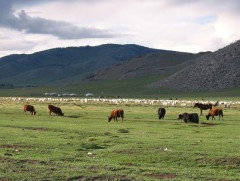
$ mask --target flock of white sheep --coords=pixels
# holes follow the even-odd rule
[[[1,102],[2,101],[6,101],[27,102],[33,102],[31,101],[38,102],[46,102],[57,103],[64,102],[85,103],[97,103],[118,104],[133,104],[152,105],[156,105],[168,107],[170,106],[181,107],[192,107],[194,103],[198,102],[206,104],[207,103],[212,103],[212,104],[216,103],[216,101],[212,101],[194,100],[171,100],[151,99],[137,99],[117,98],[112,98],[114,99],[108,98],[72,98],[74,97],[68,98],[62,98],[64,97],[59,98],[43,97],[39,98],[35,97],[0,97]],[[240,101],[218,101],[218,105],[222,107],[228,108],[233,107],[239,107],[240,105]]]

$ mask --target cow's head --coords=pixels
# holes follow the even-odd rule
[[[112,118],[111,116],[108,116],[108,122],[110,122]]]
[[[198,107],[199,103],[194,103],[194,104],[193,108]]]
[[[209,120],[210,115],[206,115],[206,119]]]
[[[183,114],[179,114],[177,118],[178,119],[183,119]]]

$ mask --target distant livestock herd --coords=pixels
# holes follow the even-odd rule
[[[208,121],[211,116],[212,118],[212,120],[216,118],[213,116],[219,116],[219,121],[221,117],[223,121],[223,110],[219,108],[213,107],[217,105],[215,103],[215,105],[208,103],[209,104],[195,103],[193,107],[195,108],[196,107],[200,109],[201,116],[202,114],[202,110],[206,110],[209,109],[209,111],[207,115],[206,114],[206,118]],[[199,123],[199,117],[197,113],[188,113],[184,112],[186,113],[180,114],[178,115],[177,119],[181,119],[182,120],[186,123],[190,122],[193,123]],[[111,110],[110,116],[108,116],[108,122],[110,122],[113,118],[114,122],[119,120],[116,119],[120,117],[123,123],[124,114],[124,110],[122,109]],[[61,109],[61,108],[51,105],[48,105],[49,115],[52,115],[53,112],[56,116],[64,116],[64,114]],[[36,111],[33,105],[24,105],[24,108],[23,108],[26,115],[27,110],[32,115],[36,115]],[[157,112],[159,119],[164,119],[166,113],[166,109],[161,107],[162,108],[159,108]]]

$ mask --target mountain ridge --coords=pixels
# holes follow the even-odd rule
[[[197,91],[206,91],[219,90],[236,87],[240,87],[240,40],[213,52],[208,52],[192,53],[153,49],[133,44],[122,45],[114,44],[107,44],[96,46],[71,47],[65,48],[56,48],[30,54],[16,54],[7,56],[0,58],[0,83],[4,88],[4,85],[15,86],[46,86],[53,85],[57,86],[66,85],[80,85],[84,83],[93,83],[97,80],[99,86],[103,83],[111,88],[111,82],[130,80],[131,86],[135,86],[139,89],[150,89],[157,92],[161,89],[169,89],[188,92]],[[119,86],[127,89],[129,84]]]
[[[16,85],[36,85],[63,84],[71,82],[78,82],[85,76],[90,73],[95,71],[118,63],[136,57],[146,54],[158,51],[165,51],[161,50],[153,49],[137,45],[131,44],[126,45],[108,44],[103,45],[95,46],[72,47],[64,48],[56,48],[42,51],[31,54],[10,55],[0,58],[0,83],[10,83]],[[64,81],[65,78],[68,81]]]
[[[210,54],[205,55],[198,58],[195,63],[177,72],[166,79],[155,82],[149,85],[149,87],[154,88],[165,88],[188,92],[195,91],[209,91],[226,89],[230,88],[239,87],[240,85],[240,40],[233,43]]]
[[[190,61],[192,61],[197,57],[201,56],[206,53],[197,54],[182,52],[155,52],[153,53],[147,54],[140,57],[137,57],[125,62],[119,63],[121,64],[116,64],[111,67],[106,68],[108,69],[101,70],[84,78],[85,81],[108,80],[114,79],[116,80],[120,80],[142,76],[149,75],[155,75],[166,76],[170,73],[177,69],[177,67],[184,63],[185,62],[186,63]]]

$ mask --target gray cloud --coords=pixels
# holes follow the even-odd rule
[[[110,38],[120,36],[119,34],[112,32],[108,30],[104,30],[96,28],[79,27],[67,22],[61,21],[56,21],[42,18],[38,17],[32,17],[30,16],[23,10],[16,14],[14,14],[15,12],[13,8],[11,3],[13,3],[16,1],[12,0],[8,1],[4,1],[0,0],[0,27],[4,27],[9,28],[27,33],[38,34],[46,34],[55,36],[59,38],[60,39],[73,39],[96,38]],[[25,2],[23,1],[25,0],[21,1],[19,2]],[[43,2],[45,1],[40,1]]]
[[[193,0],[170,0],[166,3],[176,6],[187,5],[194,5],[192,4],[201,5],[205,5],[206,8],[213,8],[220,9],[222,11],[230,11],[235,12],[239,14],[240,2],[239,0],[203,0],[199,1]]]

